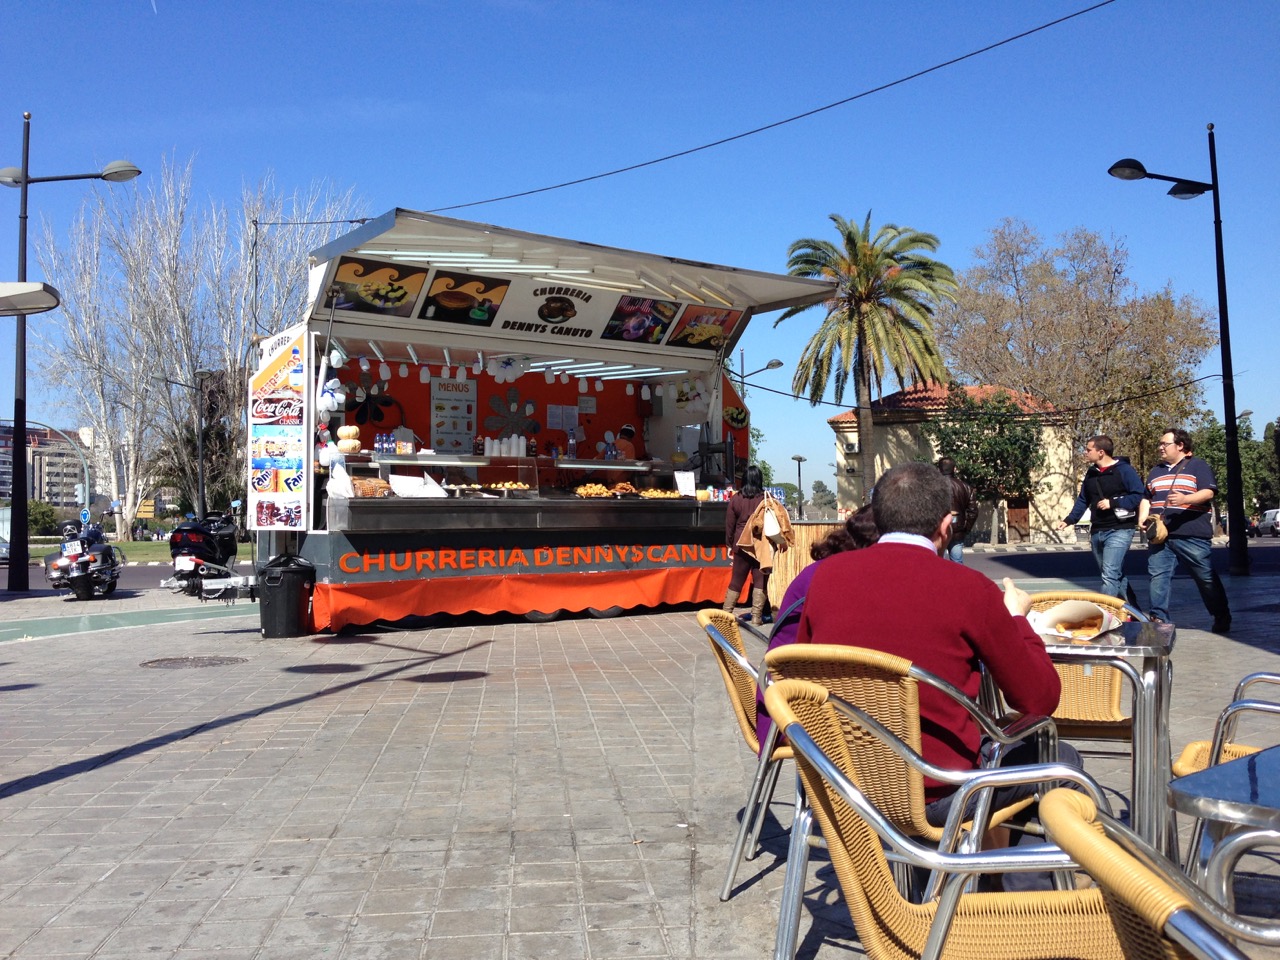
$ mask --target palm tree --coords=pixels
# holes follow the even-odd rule
[[[841,403],[846,385],[853,377],[864,499],[875,481],[871,408],[872,386],[879,395],[887,367],[902,387],[930,381],[946,382],[946,370],[935,340],[933,320],[935,310],[942,301],[954,299],[957,283],[950,267],[919,252],[933,252],[940,246],[937,236],[886,223],[872,237],[870,211],[861,227],[832,214],[841,243],[808,238],[795,241],[788,249],[790,275],[834,281],[837,289],[823,304],[828,314],[801,354],[792,385],[797,394],[806,393],[814,407],[822,401],[829,379],[833,381],[835,402]],[[809,309],[805,305],[787,310],[774,325]]]

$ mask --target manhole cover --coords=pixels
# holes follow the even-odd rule
[[[188,669],[229,665],[247,662],[247,658],[224,656],[204,656],[202,657],[189,657],[165,658],[142,662],[141,667],[164,669]]]

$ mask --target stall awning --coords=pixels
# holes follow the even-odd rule
[[[535,364],[594,362],[592,376],[659,377],[676,370],[710,370],[741,336],[751,316],[821,301],[835,290],[831,283],[697,262],[535,234],[396,208],[312,253],[312,328],[324,330],[346,352],[421,363],[469,363],[484,357],[517,357]]]

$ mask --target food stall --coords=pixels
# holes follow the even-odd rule
[[[369,222],[311,254],[310,303],[303,322],[264,341],[250,385],[249,524],[258,534],[260,555],[300,554],[317,568],[310,627],[317,630],[441,613],[506,612],[538,618],[586,610],[603,615],[635,607],[722,600],[730,571],[723,539],[725,500],[747,449],[748,413],[725,373],[724,361],[753,315],[819,301],[833,290],[828,283],[639,253],[397,209]]]

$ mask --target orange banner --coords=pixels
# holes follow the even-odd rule
[[[568,611],[577,613],[589,608],[606,609],[616,606],[628,609],[678,603],[711,602],[718,604],[723,600],[731,570],[722,567],[674,568],[584,573],[545,574],[534,577],[510,576],[450,577],[447,581],[426,579],[352,584],[316,583],[312,603],[313,631],[338,630],[348,625],[364,625],[380,620],[395,621],[406,617],[477,612],[484,614]]]

